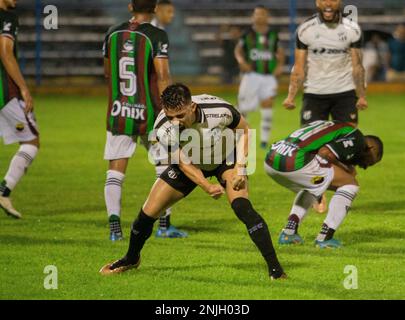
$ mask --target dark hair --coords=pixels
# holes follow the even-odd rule
[[[173,5],[173,2],[170,0],[158,0],[157,3],[157,5]]]
[[[177,110],[187,104],[191,103],[191,93],[188,87],[181,83],[177,83],[167,87],[163,92],[161,96],[161,101],[162,107],[168,109],[173,110]]]
[[[130,1],[132,2],[133,11],[135,12],[144,13],[154,13],[157,1],[158,0],[134,0]]]
[[[379,162],[382,159],[383,155],[383,149],[384,149],[382,140],[378,137],[373,135],[366,135],[365,138],[373,140],[373,141],[378,147],[378,151],[377,158]]]
[[[263,9],[267,11],[269,11],[269,9],[265,6],[261,4],[257,5],[253,8],[256,9]]]

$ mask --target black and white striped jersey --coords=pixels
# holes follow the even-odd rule
[[[234,154],[234,150],[236,146],[234,130],[240,122],[241,116],[238,110],[229,103],[219,97],[205,94],[192,97],[192,101],[197,104],[196,115],[196,121],[191,128],[179,130],[167,119],[163,109],[156,119],[154,129],[157,141],[166,146],[173,146],[177,140],[184,153],[188,155],[194,164],[201,169],[207,171],[213,170],[226,160],[228,161],[229,157]]]

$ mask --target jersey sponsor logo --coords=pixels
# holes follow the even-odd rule
[[[348,53],[348,49],[343,49],[319,48],[315,48],[317,49],[312,49],[312,52],[317,55],[328,54],[332,55],[335,54],[343,54]]]
[[[227,118],[231,118],[231,115],[223,113],[224,114],[211,114],[207,113],[209,114],[205,114],[206,118],[222,118],[226,117]]]
[[[250,59],[253,61],[268,60],[272,60],[274,56],[272,52],[268,51],[265,51],[256,49],[252,49],[250,52]]]
[[[134,49],[134,44],[132,40],[128,40],[124,43],[122,52],[128,53],[126,52],[132,52]]]
[[[298,147],[296,145],[289,143],[288,143],[283,140],[284,141],[280,141],[272,145],[271,150],[273,150],[283,156],[290,157],[292,157],[294,152],[297,151]]]
[[[120,101],[115,101],[112,108],[111,112],[111,116],[115,117],[118,116],[129,118],[131,118],[135,120],[139,120],[144,121],[146,120],[145,114],[146,106],[141,104],[137,104],[131,105],[133,104],[125,103],[124,102],[122,105]]]

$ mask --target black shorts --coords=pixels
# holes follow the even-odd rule
[[[322,95],[312,94],[304,94],[303,101],[303,106],[301,112],[301,125],[305,125],[314,121],[323,120],[329,120],[329,116],[331,115],[332,119],[343,122],[347,122],[358,123],[358,111],[356,107],[357,100],[356,93],[353,89],[352,91],[335,94]]]
[[[197,185],[191,180],[187,177],[183,171],[181,171],[178,165],[169,165],[169,167],[158,177],[167,183],[176,190],[184,194],[185,198],[189,194],[195,189]],[[215,176],[220,184],[225,188],[226,186],[226,181],[222,180],[222,175],[225,171],[233,169],[236,163],[228,164],[224,162],[215,169],[211,171],[207,171],[201,170],[206,178]]]

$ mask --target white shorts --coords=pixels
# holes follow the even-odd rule
[[[245,73],[242,77],[239,89],[238,100],[238,104],[239,110],[243,113],[254,111],[261,102],[269,98],[273,97],[277,95],[277,90],[278,86],[277,81],[273,75],[264,75],[253,72]]]
[[[149,144],[147,135],[139,136],[115,135],[111,135],[113,134],[107,130],[107,135],[104,154],[104,160],[115,160],[125,158],[131,158],[136,150],[138,137],[140,139],[140,143],[148,150],[149,148]]]
[[[274,169],[265,162],[265,170],[275,182],[291,190],[296,193],[302,190],[305,190],[318,197],[325,193],[332,181],[334,176],[334,171],[332,167],[325,167],[320,164],[326,164],[325,160],[317,156],[303,168],[299,170],[290,172],[281,172]]]
[[[0,135],[3,139],[5,145],[10,144],[18,142],[24,142],[31,141],[37,138],[39,135],[34,113],[30,112],[27,116],[24,112],[25,105],[24,101],[18,100],[16,97],[7,103],[0,111]]]

